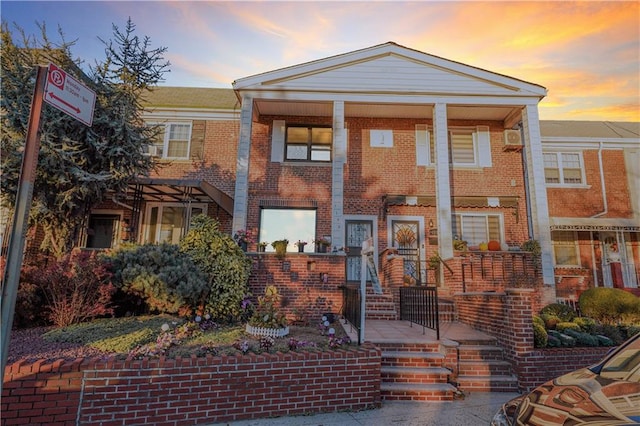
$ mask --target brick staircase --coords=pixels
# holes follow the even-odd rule
[[[366,302],[366,310],[365,314],[367,319],[384,320],[395,320],[399,319],[392,295],[384,294],[381,295],[373,293],[373,291],[367,288]]]
[[[516,392],[518,388],[517,377],[512,374],[511,364],[505,360],[503,350],[496,342],[494,338],[490,340],[476,340],[458,341],[458,374],[456,378],[458,388],[463,391],[488,392]]]
[[[438,401],[452,400],[457,391],[456,387],[448,382],[453,371],[444,367],[446,356],[439,342],[421,343],[393,342],[375,343],[382,351],[381,378],[381,395],[384,400]]]

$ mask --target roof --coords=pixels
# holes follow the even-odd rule
[[[146,94],[142,103],[145,107],[168,108],[209,109],[219,109],[230,110],[239,109],[239,103],[233,89],[214,88],[179,87],[163,86],[158,86]]]
[[[622,122],[600,121],[586,121],[554,120],[544,121],[540,120],[540,129],[542,137],[551,137],[592,138],[604,138],[608,139],[625,138],[636,139],[640,138],[640,122]]]

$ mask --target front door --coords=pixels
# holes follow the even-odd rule
[[[618,232],[601,232],[600,234],[602,245],[602,264],[603,278],[605,287],[622,288],[634,288],[638,287],[635,271],[635,266],[633,262],[632,249],[629,242],[630,240],[628,233]]]
[[[413,285],[419,284],[423,281],[420,272],[420,258],[419,253],[420,241],[419,234],[420,225],[418,221],[404,220],[392,220],[392,246],[398,248],[398,254],[404,258],[404,273],[403,279],[406,284]]]
[[[360,284],[361,274],[361,254],[363,242],[372,236],[373,224],[372,220],[347,220],[345,224],[346,234],[345,239],[347,259],[346,260],[346,280],[348,284]],[[369,275],[366,280],[370,280]]]

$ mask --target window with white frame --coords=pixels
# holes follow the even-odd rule
[[[451,128],[449,131],[449,138],[450,160],[451,164],[455,166],[466,167],[492,167],[490,135],[489,126],[478,126],[473,128]]]
[[[285,151],[285,158],[289,161],[318,161],[327,162],[331,161],[332,139],[332,127],[290,125],[286,128]]]
[[[554,254],[555,266],[579,266],[578,251],[576,233],[573,231],[552,231],[552,243]]]
[[[191,218],[199,214],[206,214],[206,204],[202,203],[193,204],[175,203],[147,203],[144,227],[145,227],[144,243],[161,243],[165,242],[177,244],[186,233],[188,231]]]
[[[501,215],[489,214],[473,214],[455,214],[452,221],[453,229],[453,235],[459,239],[467,242],[468,246],[476,246],[482,243],[487,243],[491,241],[503,242],[502,235]]]
[[[543,152],[545,176],[545,182],[548,184],[571,185],[579,185],[584,183],[583,172],[583,165],[581,153],[573,152]]]
[[[299,241],[305,241],[303,252],[314,252],[314,246],[313,241],[317,239],[315,232],[316,228],[316,209],[276,208],[262,208],[260,221],[259,242],[267,242],[266,251],[275,251],[271,244],[272,242],[285,239],[289,241],[287,251],[296,251],[298,250],[295,244]]]
[[[152,144],[147,147],[147,153],[152,156],[161,158],[180,159],[185,159],[189,158],[190,144],[192,126],[190,122],[170,123],[159,124],[165,131],[159,131],[157,137]]]

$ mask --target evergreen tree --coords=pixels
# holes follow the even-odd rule
[[[105,60],[91,65],[86,73],[82,68],[83,62],[73,58],[71,48],[75,42],[67,42],[62,31],[58,30],[59,42],[54,42],[48,37],[45,24],[40,24],[40,37],[28,36],[21,28],[16,28],[17,42],[6,23],[2,22],[1,39],[1,143],[2,203],[10,208],[14,206],[36,74],[36,66],[53,62],[97,93],[92,128],[45,104],[41,116],[39,157],[29,225],[39,224],[45,232],[43,247],[58,257],[69,251],[77,241],[90,210],[110,194],[121,192],[134,177],[148,175],[153,165],[149,157],[143,155],[143,147],[153,141],[160,129],[144,125],[141,103],[145,94],[161,81],[170,64],[164,60],[165,47],[152,49],[149,37],[140,38],[135,33],[135,26],[129,18],[124,29],[113,26],[113,39],[108,41],[100,40],[105,46]]]

